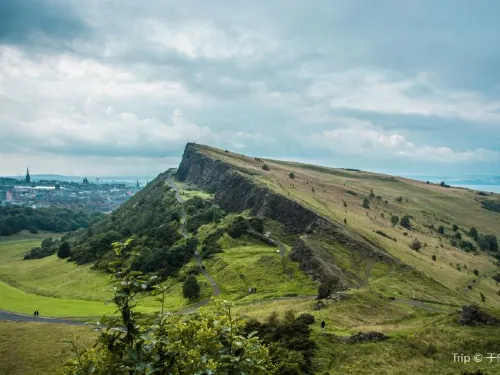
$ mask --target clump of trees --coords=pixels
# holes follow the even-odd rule
[[[247,221],[244,217],[240,216],[236,216],[235,218],[230,224],[227,229],[227,233],[233,238],[238,238],[242,236],[248,229],[249,225]]]
[[[315,342],[311,337],[311,330],[310,326],[315,322],[314,316],[309,314],[302,314],[297,317],[293,311],[287,310],[281,320],[275,311],[262,323],[254,319],[248,321],[245,326],[244,331],[248,335],[255,331],[264,344],[268,346],[269,350],[269,359],[274,368],[270,373],[277,374],[298,375],[315,373],[315,369],[312,362],[314,351],[317,346]]]
[[[499,248],[497,239],[495,235],[487,234],[483,235],[481,235],[478,240],[478,244],[481,249],[485,251],[488,251],[497,252]]]
[[[42,208],[34,209],[30,207],[12,206],[0,206],[0,236],[9,236],[18,233],[23,230],[28,230],[35,233],[41,230],[60,233],[75,230],[79,228],[87,228],[91,223],[101,219],[104,215],[100,213],[90,213],[79,210],[74,210],[63,208]]]
[[[25,254],[24,258],[25,260],[34,259],[39,259],[55,254],[58,250],[60,241],[56,239],[49,238],[45,238],[41,243],[40,247],[36,247],[31,249],[29,253]]]
[[[201,289],[197,279],[195,275],[189,275],[186,279],[183,284],[183,297],[191,300],[199,298]]]

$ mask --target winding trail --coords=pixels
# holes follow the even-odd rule
[[[0,310],[0,320],[8,321],[25,322],[32,322],[53,323],[57,324],[78,325],[84,325],[87,323],[80,321],[60,318],[44,317],[35,317],[35,316],[16,313]]]

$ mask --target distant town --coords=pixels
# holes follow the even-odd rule
[[[111,212],[139,191],[148,181],[114,181],[104,181],[97,178],[92,181],[85,177],[79,181],[73,181],[65,180],[62,175],[60,180],[56,180],[57,176],[50,176],[52,179],[39,179],[35,181],[27,168],[25,178],[0,177],[0,205],[20,205],[34,208],[53,207],[80,209],[90,212]]]

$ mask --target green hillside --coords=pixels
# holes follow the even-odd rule
[[[471,351],[487,353],[500,333],[500,327],[465,327],[457,323],[457,312],[464,305],[475,304],[492,316],[500,315],[500,256],[497,239],[500,234],[500,214],[493,209],[500,203],[500,195],[437,185],[381,174],[262,159],[200,145],[187,144],[180,167],[161,174],[111,215],[90,226],[63,236],[61,242],[68,242],[72,253],[67,260],[54,255],[41,259],[23,260],[23,255],[42,240],[42,236],[0,242],[0,309],[28,313],[40,306],[47,315],[85,317],[111,313],[104,303],[111,295],[107,285],[109,266],[117,259],[111,243],[132,239],[132,253],[127,264],[131,269],[157,276],[157,282],[166,288],[165,308],[185,314],[197,312],[202,305],[212,309],[211,296],[233,301],[238,315],[265,322],[274,311],[283,318],[290,309],[297,314],[311,314],[315,320],[310,334],[316,344],[310,368],[311,373],[382,374],[416,373],[455,374],[463,369],[449,353]],[[357,332],[382,332],[390,337],[384,342],[347,343],[346,339]],[[201,287],[200,295],[192,300],[182,297],[183,282],[193,274]],[[158,311],[160,303],[146,292],[138,301],[138,311],[148,314]],[[467,368],[497,371],[500,364],[474,363]],[[331,288],[323,300],[315,300],[319,286]],[[320,321],[326,322],[326,333],[319,328]]]

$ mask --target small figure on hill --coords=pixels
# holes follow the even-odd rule
[[[36,316],[36,309],[33,314],[33,316]]]
[[[326,325],[325,321],[322,321],[321,323],[321,327],[322,331],[325,331],[325,327]]]

